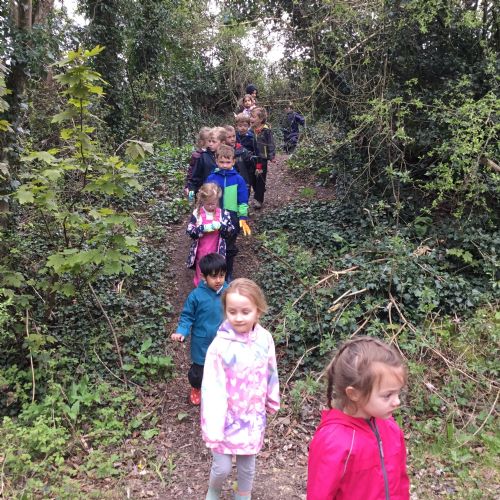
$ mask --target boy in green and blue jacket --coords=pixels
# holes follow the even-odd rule
[[[235,163],[234,154],[234,148],[226,145],[221,145],[217,151],[216,155],[217,167],[213,173],[206,179],[207,183],[215,183],[221,187],[222,193],[220,207],[228,211],[231,217],[231,220],[236,230],[232,236],[226,239],[226,250],[227,280],[229,283],[232,279],[234,258],[238,251],[236,244],[236,239],[240,228],[245,236],[252,234],[247,222],[248,216],[248,191],[244,178],[233,168]]]

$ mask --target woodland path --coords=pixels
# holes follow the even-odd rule
[[[190,364],[188,343],[182,344],[167,344],[167,352],[174,356],[176,368],[174,378],[165,383],[160,396],[163,401],[159,426],[160,433],[151,445],[157,450],[156,476],[136,470],[126,478],[122,487],[129,498],[204,499],[207,486],[211,460],[211,454],[202,441],[199,420],[199,407],[194,407],[188,403],[189,385],[187,379],[187,372]],[[319,417],[319,403],[304,406],[300,421],[295,421],[287,406],[286,395],[281,410],[276,417],[269,419],[264,448],[257,457],[257,470],[252,498],[256,500],[305,499],[305,492],[307,472],[307,447]],[[298,197],[301,190],[310,185],[306,179],[298,179],[289,172],[285,163],[287,156],[278,156],[268,175],[268,187],[265,204],[261,211],[251,210],[250,223],[253,232],[251,237],[238,237],[240,252],[235,260],[235,277],[253,277],[258,266],[258,260],[254,252],[258,221],[262,214],[282,207]],[[172,256],[170,272],[172,282],[167,284],[167,297],[174,309],[168,326],[167,337],[173,332],[185,298],[192,289],[192,271],[186,268],[185,263],[190,241],[185,234],[186,222],[172,228],[169,239],[169,252]],[[231,485],[228,480],[222,499],[233,499]],[[332,197],[332,191],[318,188],[318,197]],[[280,373],[280,381],[286,380],[285,373]],[[151,464],[145,464],[144,470],[151,469]]]

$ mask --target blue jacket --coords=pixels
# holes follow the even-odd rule
[[[191,291],[184,304],[176,331],[186,337],[191,333],[191,356],[192,362],[204,366],[207,350],[212,341],[215,337],[218,329],[223,320],[223,311],[221,301],[222,290],[228,287],[225,283],[221,291],[216,292],[207,286],[206,281],[201,281],[196,289]]]

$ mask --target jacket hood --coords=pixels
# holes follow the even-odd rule
[[[370,429],[368,421],[362,418],[350,416],[338,409],[332,408],[334,409],[324,410],[323,409],[320,423],[317,429],[331,425],[339,425],[350,428],[355,429],[360,429],[365,431]]]
[[[253,329],[247,334],[240,334],[234,331],[232,327],[226,319],[220,326],[217,333],[217,336],[229,340],[244,343],[248,343],[253,341],[256,339],[258,331],[263,328],[258,324],[256,324]]]
[[[230,169],[221,169],[217,167],[214,171],[215,174],[220,175],[224,177],[230,177],[236,175],[238,175],[238,173],[233,167]]]

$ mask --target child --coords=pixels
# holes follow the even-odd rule
[[[267,113],[264,108],[254,108],[251,113],[250,122],[254,136],[253,139],[253,151],[256,158],[255,174],[251,177],[251,183],[254,190],[254,206],[257,210],[261,208],[264,200],[264,193],[266,189],[267,166],[268,162],[273,160],[275,155],[275,145],[271,129],[266,125]]]
[[[394,349],[376,338],[368,337],[359,337],[345,343],[339,350],[327,369],[328,380],[327,397],[328,410],[323,411],[321,422],[311,442],[309,453],[307,500],[356,499],[371,500],[388,499],[409,499],[409,481],[406,470],[406,452],[403,433],[392,417],[392,412],[400,406],[399,394],[407,379],[407,370],[401,357]],[[332,408],[332,397],[335,397],[335,408]]]
[[[226,130],[222,127],[216,127],[211,129],[208,135],[207,150],[202,153],[195,166],[189,188],[190,193],[188,198],[192,199],[206,179],[215,169],[217,166],[215,156],[220,145],[226,141]]]
[[[245,90],[245,94],[252,96],[255,102],[258,96],[258,91],[257,87],[253,84],[248,84]]]
[[[234,148],[226,145],[221,145],[217,152],[217,169],[207,178],[207,182],[213,182],[220,186],[222,190],[222,197],[221,208],[229,211],[233,225],[236,229],[233,234],[226,239],[226,258],[228,282],[232,281],[233,273],[233,266],[234,258],[238,251],[236,244],[236,240],[240,227],[245,236],[251,235],[251,231],[247,223],[248,209],[248,191],[244,179],[238,174],[234,168]]]
[[[221,195],[221,189],[217,184],[211,183],[207,183],[202,186],[198,192],[196,207],[192,215],[186,233],[194,240],[191,246],[187,262],[187,267],[191,268],[195,267],[194,286],[197,287],[201,278],[201,271],[199,265],[200,260],[206,255],[210,253],[217,253],[225,257],[226,251],[226,240],[235,230],[228,211],[219,209],[219,199]]]
[[[235,116],[236,142],[242,145],[246,149],[252,153],[253,153],[253,133],[250,129],[250,117],[241,113]]]
[[[251,95],[247,94],[245,96],[238,101],[237,112],[236,114],[242,113],[247,116],[249,117],[253,108],[255,108],[255,101],[254,99]]]
[[[293,153],[298,143],[299,137],[299,126],[305,126],[305,119],[303,115],[293,110],[293,105],[291,101],[285,109],[285,116],[283,120],[283,127],[284,149],[285,153]]]
[[[251,280],[241,278],[233,281],[223,294],[222,302],[226,319],[220,327],[214,340],[207,352],[205,373],[202,385],[201,425],[203,438],[208,448],[212,449],[213,459],[206,500],[218,499],[224,482],[231,472],[232,455],[236,455],[238,481],[236,499],[250,499],[255,469],[255,457],[262,447],[266,422],[266,411],[273,414],[279,410],[279,385],[274,344],[271,334],[258,323],[261,316],[268,309],[262,290]]]
[[[184,191],[186,196],[189,196],[189,186],[191,182],[193,171],[197,161],[200,157],[202,153],[206,150],[210,128],[208,127],[202,127],[199,131],[196,144],[196,148],[193,152],[190,159],[187,173],[185,187]]]
[[[185,302],[176,331],[170,338],[174,341],[182,342],[191,332],[191,344],[190,348],[192,364],[188,373],[188,379],[192,388],[190,394],[190,402],[195,405],[199,405],[201,400],[201,385],[203,376],[206,353],[209,346],[214,338],[223,319],[223,311],[221,305],[221,294],[225,286],[226,263],[224,257],[216,253],[212,253],[204,256],[200,261],[200,267],[203,279],[198,286],[189,295]]]
[[[247,186],[248,194],[250,194],[250,176],[255,166],[252,153],[249,151],[236,141],[236,132],[234,127],[230,125],[225,125],[226,135],[226,144],[229,146],[234,148],[235,158],[235,163],[234,167],[239,174],[243,177]]]

